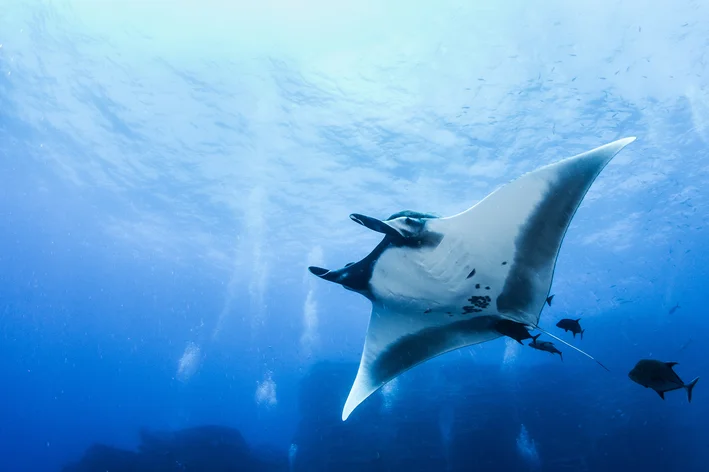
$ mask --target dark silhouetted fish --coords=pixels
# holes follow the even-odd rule
[[[681,347],[679,350],[679,352],[682,352],[684,350],[692,343],[693,339],[691,338],[689,338]]]
[[[562,352],[557,349],[552,342],[544,341],[539,341],[537,340],[540,334],[532,337],[533,341],[528,345],[531,347],[538,350],[548,352],[552,354],[559,354],[562,361],[563,361],[563,357]]]
[[[526,339],[534,339],[524,324],[505,319],[501,319],[495,323],[494,328],[498,333],[511,338],[523,345],[522,341]]]
[[[681,305],[677,304],[669,310],[669,314],[673,314],[681,307],[679,306]]]
[[[580,334],[580,339],[583,340],[583,334],[585,330],[581,328],[580,323],[579,324],[581,318],[577,319],[563,319],[558,322],[556,326],[562,329],[566,332],[571,331],[573,334],[574,339],[576,334]]]
[[[673,366],[677,365],[677,362],[664,362],[655,360],[643,359],[638,362],[628,375],[631,380],[647,388],[653,389],[664,400],[664,393],[684,388],[687,390],[688,400],[691,404],[693,389],[700,377],[693,379],[689,384],[685,384],[673,370]]]

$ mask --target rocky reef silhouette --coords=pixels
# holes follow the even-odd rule
[[[184,472],[188,471],[233,472],[237,471],[252,472],[274,472],[287,470],[287,456],[285,452],[279,456],[257,457],[249,447],[239,431],[230,428],[210,425],[169,432],[152,432],[145,430],[140,431],[140,444],[137,451],[127,451],[100,444],[91,445],[79,462],[65,466],[61,472]]]
[[[466,360],[425,366],[413,370],[366,401],[345,423],[341,419],[341,409],[356,371],[356,364],[322,363],[313,366],[301,381],[297,406],[300,415],[289,449],[262,454],[249,447],[239,431],[215,425],[170,432],[140,432],[141,443],[137,451],[127,451],[97,444],[90,447],[79,462],[66,466],[62,472],[150,472],[195,471],[224,472],[238,471],[291,472],[334,471],[343,472],[366,471],[378,472],[459,471],[542,470],[552,472],[634,470],[698,470],[696,450],[701,447],[699,436],[675,419],[671,408],[687,408],[683,405],[659,404],[654,397],[638,395],[637,390],[611,376],[598,375],[594,365],[572,367],[545,365],[511,371],[496,365],[485,366]],[[520,449],[520,436],[523,444],[534,445],[534,461],[530,462],[530,446]],[[707,414],[707,408],[697,402],[697,414]]]

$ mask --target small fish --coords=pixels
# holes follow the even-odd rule
[[[544,341],[537,341],[540,334],[535,335],[537,336],[532,336],[533,341],[528,345],[531,347],[538,350],[548,352],[552,354],[559,354],[562,361],[563,361],[563,356],[561,352],[554,346],[552,342]]]
[[[675,313],[680,307],[680,306],[681,305],[677,304],[669,310],[669,313],[670,315]]]
[[[691,338],[689,338],[681,347],[679,350],[679,352],[681,352],[688,347],[691,343],[693,339]]]
[[[631,380],[647,388],[652,388],[664,400],[664,393],[684,388],[687,390],[688,400],[691,404],[693,389],[700,377],[693,379],[689,384],[685,384],[673,370],[673,366],[677,365],[677,362],[665,362],[647,359],[641,359],[629,373],[628,376]]]
[[[506,319],[501,319],[495,323],[494,328],[497,332],[514,340],[523,345],[522,341],[526,339],[534,339],[524,324]]]
[[[580,323],[579,324],[581,318],[577,319],[563,319],[558,322],[556,326],[562,329],[566,332],[571,331],[573,334],[574,339],[576,334],[580,334],[580,339],[583,340],[583,334],[585,330],[581,328]]]

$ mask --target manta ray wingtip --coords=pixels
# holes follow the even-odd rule
[[[342,415],[342,422],[346,421],[351,414],[361,402],[356,402],[352,400],[352,396],[350,395],[347,400],[343,408]]]
[[[615,149],[615,153],[620,152],[624,148],[635,141],[637,138],[634,136],[629,136],[631,137],[622,138],[612,142],[606,145],[607,146]]]
[[[598,151],[602,149],[610,150],[612,153],[614,155],[621,151],[625,147],[633,142],[637,139],[634,135],[629,137],[621,138],[606,144],[602,146],[591,151],[590,152]]]

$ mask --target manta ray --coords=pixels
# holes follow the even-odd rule
[[[349,215],[353,221],[384,235],[380,243],[363,259],[337,270],[309,266],[310,273],[364,296],[371,301],[372,309],[358,371],[342,412],[342,421],[346,420],[357,406],[385,384],[413,367],[437,356],[460,348],[490,341],[503,335],[494,326],[501,320],[508,320],[539,329],[540,314],[548,297],[561,244],[572,218],[595,179],[614,156],[636,138],[629,137],[531,171],[499,188],[462,213],[447,217],[413,211],[400,211],[383,220],[359,214]]]

